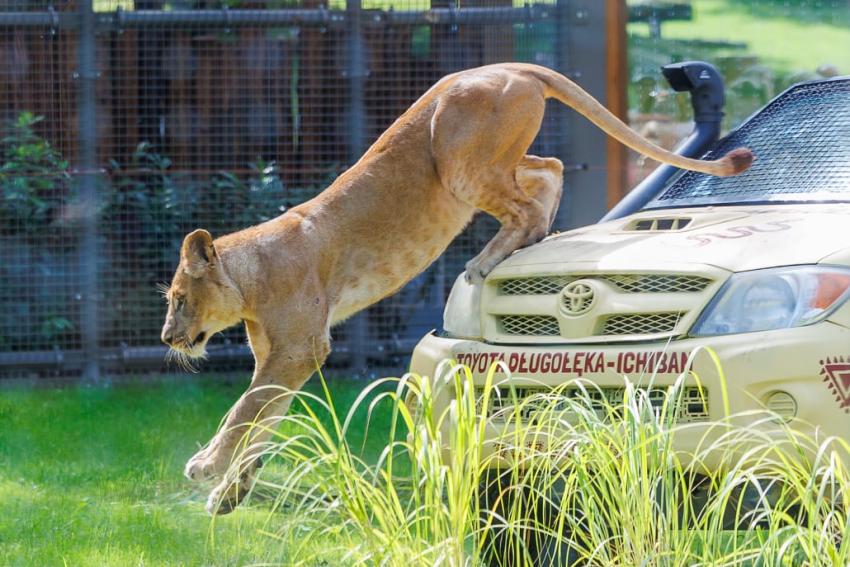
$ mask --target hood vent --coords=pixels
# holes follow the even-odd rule
[[[668,232],[682,230],[691,225],[692,219],[688,217],[658,217],[660,218],[642,219],[638,219],[631,222],[625,228],[626,231],[656,232]]]

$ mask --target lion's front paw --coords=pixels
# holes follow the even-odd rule
[[[205,448],[194,455],[187,463],[184,470],[184,475],[190,480],[196,482],[201,482],[217,478],[223,475],[227,469],[229,464],[229,460],[221,456],[221,452],[212,450]]]
[[[238,479],[234,480],[230,474],[210,493],[205,508],[210,515],[221,515],[228,514],[234,510],[244,499],[250,491],[260,462],[255,462],[239,473]]]
[[[464,275],[466,282],[473,285],[477,285],[484,281],[484,280],[490,272],[490,270],[475,259],[473,259],[466,263],[466,271]]]

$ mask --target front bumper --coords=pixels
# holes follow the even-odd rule
[[[721,431],[709,423],[724,420],[729,415],[749,414],[751,423],[757,422],[767,435],[788,438],[781,425],[764,419],[765,402],[770,395],[778,391],[789,393],[797,402],[796,418],[790,421],[791,428],[821,441],[833,436],[850,441],[850,329],[827,321],[811,326],[792,329],[716,337],[636,344],[515,346],[440,337],[433,333],[424,337],[414,350],[410,367],[412,373],[433,379],[438,365],[444,360],[452,359],[469,367],[477,385],[482,385],[492,364],[500,360],[509,367],[511,384],[553,387],[579,378],[602,387],[622,387],[627,377],[635,386],[658,387],[673,385],[684,371],[693,370],[706,394],[708,409],[708,424],[690,424],[676,433],[673,446],[680,454],[691,455],[707,446]],[[452,389],[434,384],[434,415],[440,415],[453,397]],[[493,440],[504,436],[507,425],[489,422],[486,434],[492,452]],[[725,384],[718,368],[705,348],[715,351],[721,363]],[[721,457],[715,454],[703,460],[707,467]],[[747,416],[735,418],[735,423],[747,422]],[[688,366],[689,357],[701,348],[693,357],[693,366]],[[505,375],[497,374],[497,380],[506,380]],[[448,431],[443,431],[443,438],[448,439]],[[448,419],[441,426],[448,429]]]

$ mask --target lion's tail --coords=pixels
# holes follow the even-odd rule
[[[552,70],[534,65],[522,65],[522,71],[529,72],[545,84],[545,98],[554,98],[583,115],[605,132],[630,148],[657,161],[681,168],[718,176],[736,175],[748,169],[754,160],[752,152],[745,148],[735,149],[716,161],[710,161],[687,158],[668,151],[647,140],[625,124],[579,86],[564,76]]]

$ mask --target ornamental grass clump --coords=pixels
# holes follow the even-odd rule
[[[505,377],[506,369],[494,365],[483,383],[476,383],[467,367],[445,362],[431,381],[413,375],[376,381],[365,388],[346,415],[338,415],[325,380],[322,397],[298,392],[285,426],[265,447],[265,465],[251,496],[272,499],[265,531],[287,550],[290,564],[423,566],[444,565],[644,565],[648,566],[737,565],[850,565],[850,485],[848,440],[800,434],[769,412],[734,415],[712,422],[682,420],[685,392],[702,391],[698,375],[684,373],[672,386],[654,387],[652,375],[635,382],[626,379],[612,397],[590,381],[572,380],[554,389],[520,387]],[[365,431],[356,437],[383,436],[383,450],[367,457],[352,439],[356,423]],[[678,436],[696,439],[687,453],[679,449]],[[385,413],[378,431],[372,420],[382,406]],[[722,405],[729,407],[725,384]]]

